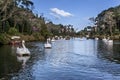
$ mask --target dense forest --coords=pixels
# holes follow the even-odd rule
[[[27,41],[40,40],[45,40],[46,37],[49,37],[57,35],[60,36],[74,36],[75,32],[74,27],[73,29],[73,25],[69,25],[55,24],[51,21],[47,21],[43,15],[39,16],[37,16],[39,15],[33,12],[34,8],[34,3],[30,0],[0,0],[0,43],[3,44],[8,44],[10,40],[10,37],[16,35],[21,37]]]
[[[111,37],[113,39],[120,39],[120,5],[118,6],[109,8],[109,9],[102,11],[99,15],[98,13],[97,17],[94,18],[94,17],[89,18],[89,20],[95,25],[93,26],[88,26],[86,27],[82,30],[78,32],[78,35],[85,36],[85,35],[89,35],[89,36],[94,38],[95,37],[101,37],[99,38],[107,37]]]

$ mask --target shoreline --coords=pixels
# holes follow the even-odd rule
[[[33,35],[23,35],[21,34],[16,36],[20,36],[20,41],[23,40],[27,41],[25,42],[38,41],[45,41],[45,38],[42,36],[37,37]],[[0,45],[9,45],[12,40],[12,38],[11,40],[12,35],[6,34],[2,34],[0,37]]]
[[[43,36],[27,35],[19,34],[21,35],[16,35],[19,36],[20,36],[20,40],[25,40],[26,42],[37,41],[45,41],[45,37]],[[0,39],[0,45],[6,45],[10,44],[11,40],[11,37],[14,35],[5,34],[1,34]],[[113,40],[120,40],[120,35],[109,36],[101,35],[93,35],[95,36],[90,36],[85,38],[91,39],[100,38],[98,39],[108,38],[108,37]],[[77,36],[80,37],[86,37],[84,36]]]

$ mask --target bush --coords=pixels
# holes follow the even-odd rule
[[[7,34],[0,34],[0,44],[7,44],[11,41],[10,40]]]
[[[19,33],[17,29],[13,27],[9,29],[8,33],[11,35],[17,35]]]
[[[43,41],[44,39],[44,38],[39,32],[35,32],[31,35],[34,36],[35,40],[38,40]]]

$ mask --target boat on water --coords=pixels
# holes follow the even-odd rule
[[[19,45],[21,43],[20,38],[20,36],[12,36],[11,39],[10,44],[13,45]]]
[[[109,38],[105,38],[101,39],[104,40],[102,41],[109,45],[112,45],[113,44],[113,40],[108,37]]]
[[[55,42],[55,39],[54,36],[51,40],[51,42]]]
[[[104,37],[102,40],[105,42],[109,41]]]
[[[98,36],[97,38],[96,36],[95,40],[99,40]]]
[[[20,56],[26,56],[30,55],[30,52],[28,48],[26,48],[24,44],[26,43],[24,42],[26,41],[22,40],[22,46],[21,47],[17,47],[16,52],[17,55]]]
[[[47,42],[44,44],[44,48],[52,48],[52,46],[48,39],[47,38]]]

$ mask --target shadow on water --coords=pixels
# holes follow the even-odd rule
[[[97,47],[98,51],[97,49],[98,53],[97,56],[99,57],[97,58],[106,59],[109,61],[113,62],[120,63],[120,45],[119,41],[114,41],[114,43],[112,44],[106,43],[102,41],[99,41]]]
[[[114,60],[117,60],[117,63],[120,63],[120,42],[118,41],[116,41],[113,46],[113,52],[114,58],[113,56]]]
[[[9,75],[10,76],[11,73],[13,73],[13,74],[17,72],[20,68],[20,63],[18,63],[16,58],[16,54],[12,52],[12,48],[14,48],[8,45],[3,45],[5,46],[1,46],[0,49],[0,78],[5,77],[6,79]],[[8,77],[8,79],[9,79],[9,78]]]

